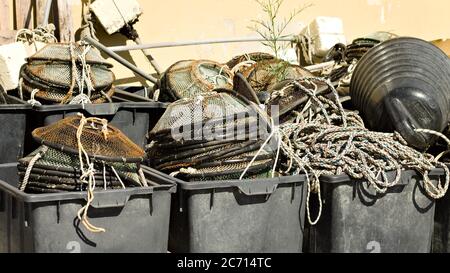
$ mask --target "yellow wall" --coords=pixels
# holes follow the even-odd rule
[[[306,3],[313,3],[312,7],[303,12],[289,28],[289,32],[296,33],[301,30],[301,26],[309,22],[316,16],[338,16],[343,19],[345,31],[348,40],[379,30],[395,32],[396,34],[420,37],[429,40],[450,37],[450,1],[446,0],[310,0],[286,0],[280,13],[285,17],[291,9]],[[250,25],[250,20],[264,15],[253,0],[139,0],[144,12],[136,26],[143,41],[147,43],[234,37],[251,37],[256,35],[246,27]],[[203,58],[223,62],[238,54],[246,52],[265,50],[259,43],[207,45],[152,50],[154,57],[160,64],[164,68],[181,59]],[[121,83],[130,83],[136,81],[134,74],[113,61],[115,65],[114,71]],[[150,72],[149,66],[140,51],[135,51],[132,55],[124,54],[129,60],[133,60],[140,67]],[[101,33],[101,41],[109,45],[115,45],[126,44],[125,40],[118,35],[107,37]],[[79,26],[81,18],[81,1],[72,0],[75,26]]]

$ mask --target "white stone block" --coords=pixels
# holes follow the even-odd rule
[[[41,42],[37,42],[30,44],[28,43],[17,42],[1,46],[0,47],[0,84],[7,90],[12,90],[18,87],[21,66],[26,63],[26,58],[31,56],[44,47],[46,44]]]
[[[10,90],[14,89],[18,87],[20,68],[26,61],[24,60],[28,57],[26,48],[24,44],[20,42],[8,44],[6,45],[0,46],[0,83],[6,90]]]
[[[95,0],[91,5],[91,10],[96,16],[108,34],[112,34],[118,32],[125,24],[135,20],[142,14],[142,10],[139,4],[136,0]]]

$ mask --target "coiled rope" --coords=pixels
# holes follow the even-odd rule
[[[289,83],[288,88],[294,88],[309,97],[301,112],[297,112],[295,121],[282,124],[278,128],[281,139],[281,150],[286,159],[280,172],[289,174],[302,172],[307,174],[308,191],[307,198],[307,213],[308,221],[313,225],[319,221],[321,214],[322,204],[319,179],[320,175],[340,175],[345,173],[352,178],[367,180],[378,193],[384,193],[390,188],[399,183],[403,169],[410,169],[422,174],[424,187],[428,195],[434,199],[443,198],[449,186],[450,172],[446,165],[438,161],[431,155],[419,152],[408,146],[405,140],[397,133],[387,133],[373,132],[366,129],[360,116],[355,111],[345,111],[339,100],[338,93],[330,82],[321,78],[311,77]],[[311,86],[312,81],[326,83],[331,90],[333,99],[323,96],[316,95],[315,91],[305,87],[305,83]],[[434,185],[427,174],[437,167],[442,167],[445,172],[445,182]],[[309,205],[310,193],[316,193],[319,200],[319,211],[316,219],[312,221]],[[396,177],[390,182],[386,173],[391,171],[396,171]]]
[[[15,39],[16,42],[26,42],[32,44],[36,42],[49,43],[57,43],[58,41],[56,37],[54,35],[55,27],[53,24],[49,24],[45,26],[39,26],[32,30],[28,29],[22,29],[17,32]]]

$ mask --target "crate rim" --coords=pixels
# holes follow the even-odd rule
[[[31,194],[20,191],[19,189],[7,183],[6,181],[0,180],[0,191],[3,191],[11,195],[24,203],[39,203],[55,201],[82,200],[87,200],[87,191],[79,192],[48,193],[44,194]],[[142,166],[145,174],[152,178],[156,177],[163,181],[165,184],[156,186],[136,188],[131,188],[101,191],[95,192],[96,196],[115,195],[128,198],[134,196],[154,194],[153,193],[166,191],[170,193],[175,193],[177,188],[176,183],[158,175],[156,170],[153,170],[146,166]],[[7,163],[5,164],[0,164],[0,167],[16,167],[18,163]]]

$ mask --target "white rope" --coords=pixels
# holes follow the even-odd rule
[[[92,103],[89,97],[85,94],[80,94],[74,97],[73,97],[69,103],[69,104],[73,105],[74,104],[90,104]]]
[[[113,172],[119,181],[123,189],[127,189],[126,188],[123,182],[113,166],[110,166]]]
[[[93,225],[89,222],[87,214],[90,206],[94,199],[95,181],[95,174],[94,163],[90,161],[90,159],[87,153],[82,144],[81,139],[82,133],[85,125],[92,121],[97,121],[102,123],[103,125],[102,131],[105,137],[106,137],[108,133],[107,128],[107,120],[95,118],[86,118],[81,114],[79,113],[80,117],[81,117],[79,126],[77,130],[78,154],[79,159],[80,163],[81,174],[80,181],[83,183],[87,184],[87,201],[86,205],[79,210],[77,214],[78,218],[85,227],[90,231],[96,233],[102,232],[106,232],[105,228],[100,228]],[[88,166],[86,170],[84,167],[84,160]]]
[[[20,29],[16,34],[15,41],[18,42],[27,42],[31,44],[35,44],[35,42],[52,43],[57,43],[58,41],[56,37],[54,35],[55,27],[53,24],[49,24],[46,26],[40,26],[34,29],[35,30],[25,29]]]
[[[30,161],[26,170],[26,172],[20,188],[20,191],[25,191],[27,185],[29,180],[30,175],[35,163],[40,159],[41,159],[44,154],[48,151],[48,147],[47,146],[43,146],[43,147]]]
[[[265,147],[275,134],[276,130],[274,124],[273,119],[270,119],[271,121],[272,132],[271,133],[267,138],[258,151],[246,167],[242,173],[239,179],[241,181],[249,169],[253,164],[259,155]],[[274,175],[274,172],[271,174]]]
[[[30,100],[26,101],[33,106],[37,106],[35,105],[39,106],[42,105],[40,102],[35,99],[36,94],[41,91],[38,89],[33,89],[32,91]]]
[[[256,63],[255,61],[251,60],[246,60],[244,61],[243,61],[235,65],[231,70],[232,73],[235,74],[239,71],[240,71],[241,67],[249,67]]]
[[[144,187],[148,187],[148,185],[147,180],[143,171],[141,167],[142,166],[138,166],[138,174],[140,178],[141,181],[141,185]]]

